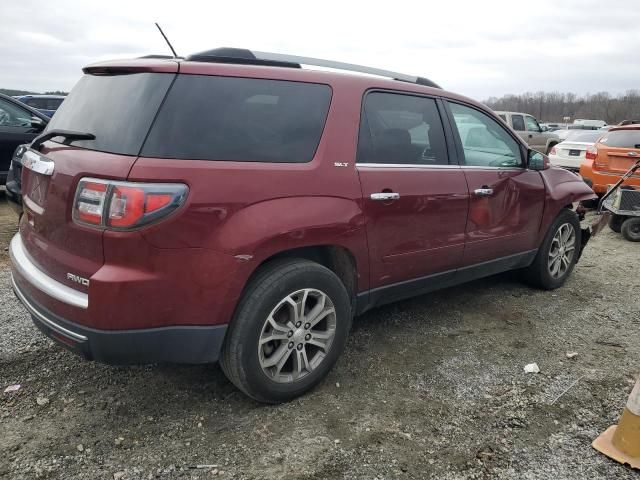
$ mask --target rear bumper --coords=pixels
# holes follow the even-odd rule
[[[548,155],[550,162],[552,165],[560,167],[574,171],[578,171],[583,159],[580,157],[568,158],[550,154]]]
[[[67,305],[69,311],[86,311],[89,305],[88,295],[65,285],[50,277],[32,262],[25,249],[19,233],[10,243],[10,254],[13,266],[12,273],[12,284],[15,294],[32,316],[33,321],[40,330],[56,342],[88,359],[110,364],[185,363],[191,364],[210,363],[218,360],[226,332],[227,325],[175,325],[125,329],[102,329],[80,324],[69,319],[64,309],[55,308],[56,314],[49,305]]]
[[[217,362],[226,332],[226,325],[216,326],[185,326],[113,331],[93,329],[73,323],[56,315],[37,303],[23,291],[12,277],[13,288],[16,295],[30,313],[35,324],[43,333],[53,340],[88,360],[94,360],[102,363],[118,365],[127,364],[172,363],[199,364]]]
[[[581,169],[581,174],[585,177],[585,181],[588,179],[591,183],[591,187],[597,194],[602,195],[607,192],[608,186],[614,184],[622,177],[623,173],[604,172],[595,170],[591,170],[587,172],[583,173],[583,169]],[[634,186],[640,186],[640,177],[634,175],[626,180],[624,184]]]

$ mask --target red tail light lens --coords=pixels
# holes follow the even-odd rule
[[[109,181],[86,178],[80,181],[77,190],[73,210],[73,218],[76,223],[101,227],[116,230],[130,230],[158,221],[166,217],[182,205],[187,197],[188,187],[183,184],[144,183]]]
[[[597,154],[598,152],[596,147],[595,146],[591,146],[589,147],[588,147],[585,154],[585,158],[589,160],[594,160],[597,158]]]
[[[556,153],[556,148],[554,145],[549,152],[550,156],[551,154],[555,155],[557,152]]]
[[[107,188],[107,184],[86,181],[81,183],[78,187],[76,196],[74,213],[79,221],[89,224],[96,225],[102,224],[104,207],[106,199]]]

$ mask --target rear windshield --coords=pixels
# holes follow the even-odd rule
[[[179,75],[160,111],[141,152],[141,156],[180,159],[219,160],[265,162],[308,162],[313,158],[322,134],[331,98],[331,89],[326,85],[284,81],[243,78],[192,75]]]
[[[73,145],[95,150],[128,155],[138,155],[154,117],[174,77],[174,74],[139,73],[106,76],[84,75],[64,101],[48,125],[47,130],[60,129],[77,131],[94,134],[96,138],[92,140],[73,141]],[[61,143],[65,139],[57,138]]]
[[[601,139],[599,143],[604,144],[610,147],[627,148],[640,148],[640,130],[615,130],[604,134],[603,138]]]
[[[571,131],[566,138],[566,141],[579,142],[585,142],[585,143],[589,142],[594,143],[603,135],[603,131]]]

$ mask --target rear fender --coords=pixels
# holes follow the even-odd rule
[[[238,265],[235,277],[231,281],[229,294],[239,296],[250,276],[264,261],[275,255],[299,248],[318,246],[336,246],[344,248],[353,255],[357,265],[358,291],[368,289],[368,269],[369,265],[366,241],[365,216],[355,201],[337,197],[289,197],[265,201],[250,205],[238,211],[222,225],[210,240],[208,247],[233,256]]]

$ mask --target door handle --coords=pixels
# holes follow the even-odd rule
[[[474,190],[474,195],[477,196],[484,197],[491,196],[493,193],[493,189],[486,187],[482,187],[484,188],[479,188]]]
[[[370,196],[371,200],[378,201],[386,201],[397,200],[400,198],[400,194],[395,192],[380,192],[376,193],[372,193]]]

